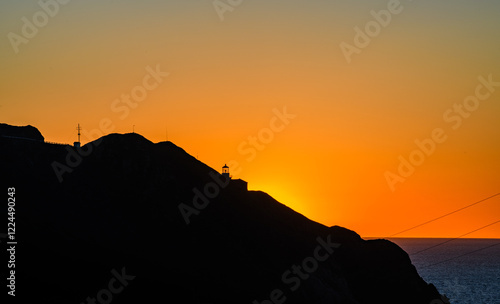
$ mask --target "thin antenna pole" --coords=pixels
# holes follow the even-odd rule
[[[80,134],[81,128],[79,123],[77,127],[78,135],[78,142],[80,142],[80,138],[81,132]]]
[[[135,125],[133,125],[133,133],[135,133]]]

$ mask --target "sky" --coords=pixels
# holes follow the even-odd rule
[[[397,235],[401,237],[457,237],[500,238],[500,222],[500,205],[500,179],[500,2],[492,0],[394,1],[250,0],[142,0],[77,1],[63,0],[19,1],[0,1],[0,122],[16,125],[34,125],[41,131],[47,141],[73,144],[77,139],[77,123],[83,127],[82,144],[109,133],[139,133],[153,142],[171,141],[216,170],[227,163],[234,178],[241,178],[249,182],[249,189],[265,191],[282,203],[312,219],[328,226],[338,225],[354,230],[364,237],[387,237],[490,197],[494,197],[435,221]]]

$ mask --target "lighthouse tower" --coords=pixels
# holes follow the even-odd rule
[[[226,163],[222,168],[222,176],[223,176],[228,179],[232,178],[231,177],[229,173],[229,168]]]
[[[222,168],[222,176],[229,181],[228,187],[240,191],[248,191],[247,182],[241,179],[232,179],[232,178],[229,172],[229,168],[226,163]]]

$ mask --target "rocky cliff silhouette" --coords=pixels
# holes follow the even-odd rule
[[[267,194],[224,185],[225,181],[219,173],[191,156],[171,142],[153,143],[138,134],[111,134],[77,149],[71,146],[53,145],[41,142],[0,136],[0,162],[2,191],[7,192],[7,187],[16,187],[17,265],[17,299],[24,303],[205,303],[403,303],[428,304],[441,297],[435,287],[421,279],[404,250],[387,240],[363,240],[354,232],[338,226],[328,227],[310,220],[275,200]],[[181,213],[181,204],[195,213]],[[208,184],[212,185],[205,196],[204,191]]]

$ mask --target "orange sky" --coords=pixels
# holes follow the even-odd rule
[[[0,7],[1,30],[0,121],[16,125],[30,124],[38,127],[48,141],[71,143],[76,140],[76,126],[79,122],[89,136],[83,136],[83,142],[94,139],[102,127],[120,133],[135,131],[156,142],[169,139],[216,170],[229,163],[234,177],[248,180],[250,189],[266,191],[281,202],[322,224],[346,226],[364,236],[387,236],[427,221],[500,192],[500,85],[500,38],[500,3],[496,1],[400,1],[322,1],[244,1],[230,10],[217,12],[213,1],[71,1],[63,5],[54,1],[45,10],[36,3],[1,2]],[[500,195],[470,208],[398,236],[413,237],[457,237],[500,219]],[[410,154],[419,165],[405,178],[398,171],[402,157],[409,162]],[[500,238],[500,223],[466,236]],[[285,109],[290,116],[285,125],[276,113]],[[427,143],[428,153],[420,152],[415,140]],[[356,37],[358,27],[366,35],[366,25],[373,36]],[[385,177],[401,176],[391,187]],[[341,45],[358,50],[347,55]],[[124,95],[132,95],[139,99],[126,102]],[[249,137],[257,138],[256,146]]]

